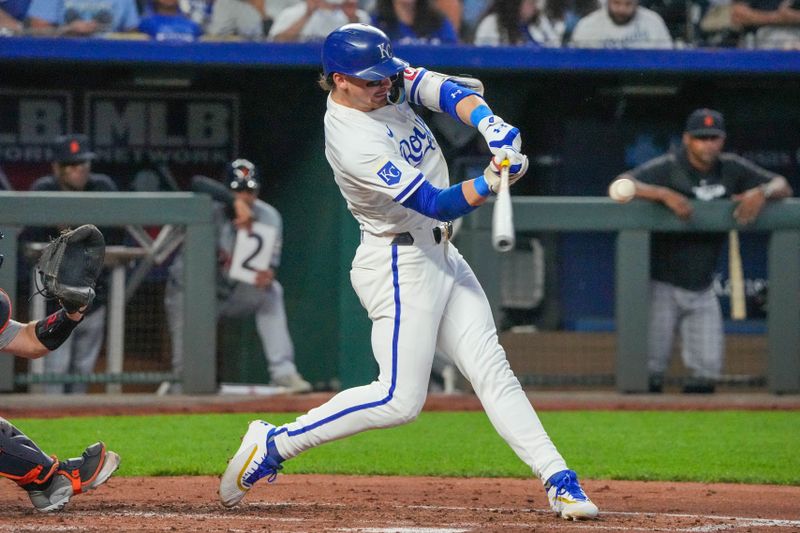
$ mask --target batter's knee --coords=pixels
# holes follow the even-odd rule
[[[423,408],[426,396],[425,394],[419,395],[418,394],[412,395],[396,394],[387,405],[392,422],[392,426],[402,425],[416,420]]]

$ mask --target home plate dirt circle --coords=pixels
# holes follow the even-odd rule
[[[474,531],[574,531],[713,532],[717,531],[800,532],[800,487],[751,485],[584,480],[584,487],[601,509],[601,519],[576,523],[558,518],[549,511],[541,484],[533,480],[493,478],[461,478],[281,475],[274,484],[258,483],[238,507],[228,510],[217,504],[217,477],[113,478],[97,491],[76,496],[64,511],[53,515],[34,512],[26,495],[10,482],[0,483],[0,532],[53,531],[222,531],[227,532],[264,531],[446,533]]]

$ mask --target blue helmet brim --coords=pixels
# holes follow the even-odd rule
[[[409,64],[401,59],[394,57],[385,60],[377,65],[372,66],[357,73],[351,74],[354,77],[370,81],[377,81],[391,77],[404,70]]]

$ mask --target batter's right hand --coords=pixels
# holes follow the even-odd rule
[[[484,137],[488,147],[493,154],[497,156],[500,149],[506,147],[510,147],[518,151],[521,150],[521,137],[519,129],[507,123],[500,117],[496,115],[492,115],[483,118],[477,125],[477,129]]]
[[[510,146],[499,148],[487,167],[484,172],[484,178],[487,182],[491,190],[496,193],[499,187],[500,182],[501,164],[505,159],[509,159],[509,185],[511,185],[524,176],[528,169],[529,164],[527,156],[519,152]]]

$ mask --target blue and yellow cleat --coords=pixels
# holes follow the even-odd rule
[[[229,463],[221,478],[218,494],[223,507],[232,507],[239,503],[255,482],[264,477],[271,483],[276,479],[278,471],[282,468],[280,457],[271,442],[276,427],[262,420],[256,420],[251,422],[238,450]],[[270,455],[270,447],[273,453]]]
[[[554,474],[545,482],[544,486],[552,510],[563,518],[575,520],[596,518],[599,512],[598,508],[586,495],[580,485],[576,473],[571,470],[564,470]]]

